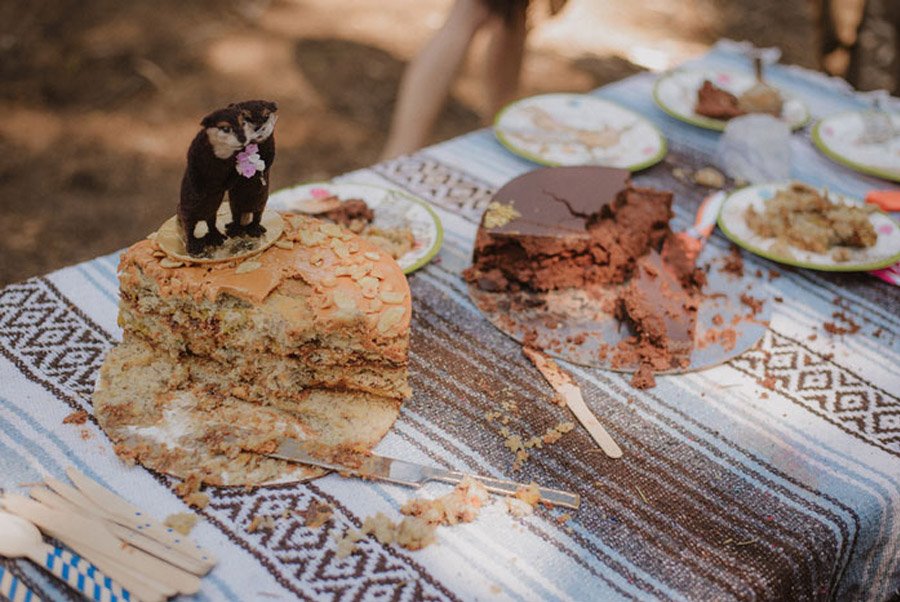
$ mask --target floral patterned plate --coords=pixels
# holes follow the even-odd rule
[[[427,264],[438,252],[443,242],[443,230],[439,217],[425,201],[399,190],[364,184],[319,182],[299,185],[272,193],[269,198],[268,207],[283,212],[309,212],[302,209],[312,201],[322,200],[335,196],[342,201],[352,198],[362,199],[375,213],[373,225],[382,228],[408,227],[412,232],[414,240],[413,248],[396,260],[406,275]]]
[[[513,153],[542,165],[554,166],[567,165],[599,165],[622,168],[635,171],[651,166],[662,160],[667,151],[666,139],[651,122],[634,112],[611,102],[588,95],[559,93],[535,96],[512,103],[500,111],[495,118],[494,131],[499,142]]]

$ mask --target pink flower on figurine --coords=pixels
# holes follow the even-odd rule
[[[246,178],[254,176],[258,172],[262,172],[265,168],[265,163],[261,158],[258,152],[258,145],[254,144],[248,144],[237,156],[236,168],[237,172]]]

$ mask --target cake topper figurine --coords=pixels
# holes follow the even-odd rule
[[[226,226],[227,237],[259,237],[267,232],[261,221],[268,198],[270,169],[275,157],[274,127],[277,120],[277,103],[261,100],[251,100],[230,105],[212,112],[201,120],[202,129],[195,137],[188,150],[186,169],[182,180],[180,201],[177,214],[178,222],[187,253],[192,256],[200,256],[210,248],[220,246],[227,238],[216,226],[216,215],[227,191],[232,220]],[[206,227],[206,233],[198,238],[195,231],[201,221]]]

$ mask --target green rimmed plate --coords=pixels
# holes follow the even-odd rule
[[[821,152],[834,161],[858,172],[896,182],[900,182],[900,114],[889,114],[895,135],[887,142],[879,144],[863,143],[864,123],[865,116],[868,111],[860,110],[838,113],[824,118],[816,123],[812,131],[812,141]]]
[[[837,262],[828,254],[815,253],[794,247],[789,248],[790,256],[772,248],[776,239],[760,237],[747,226],[745,214],[748,207],[752,206],[758,211],[763,211],[765,202],[774,196],[775,192],[789,185],[781,183],[750,186],[737,190],[727,197],[719,213],[718,225],[726,236],[736,244],[753,253],[780,263],[814,270],[847,272],[877,270],[900,262],[900,225],[883,212],[870,213],[870,220],[878,235],[876,245],[866,249],[848,249],[851,254],[850,261]],[[861,201],[829,193],[833,198],[850,203],[862,204]]]
[[[520,100],[508,105],[497,114],[493,128],[498,141],[513,153],[536,163],[549,166],[600,165],[637,171],[658,163],[665,157],[667,150],[666,140],[660,130],[644,117],[617,104],[588,95],[559,93],[540,95]]]
[[[655,102],[664,112],[681,121],[703,128],[718,131],[724,131],[727,121],[697,114],[694,110],[697,99],[697,91],[707,79],[717,86],[738,96],[756,83],[755,77],[748,73],[720,70],[702,70],[680,69],[661,75],[654,85],[653,94]],[[810,115],[808,108],[800,99],[785,96],[782,118],[793,129],[798,129],[809,123]]]
[[[269,196],[268,207],[287,212],[294,211],[303,212],[300,208],[302,204],[311,200],[335,196],[342,200],[357,198],[364,200],[375,213],[373,225],[384,228],[409,227],[414,237],[414,248],[396,260],[406,275],[411,273],[427,264],[440,250],[443,240],[443,229],[440,219],[426,201],[397,189],[364,184],[319,182],[303,184],[277,191]]]

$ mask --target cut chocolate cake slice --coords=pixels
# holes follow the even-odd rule
[[[637,260],[637,269],[619,297],[617,313],[621,320],[630,324],[637,337],[621,342],[613,357],[613,366],[638,362],[639,367],[632,382],[636,387],[643,388],[653,385],[652,372],[687,366],[693,346],[697,315],[700,300],[699,289],[703,281],[703,273],[687,263],[687,257],[679,248],[678,238],[670,235],[665,242],[661,253],[653,250]]]

